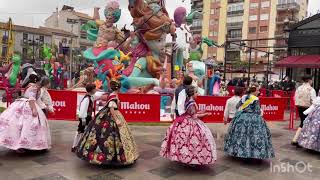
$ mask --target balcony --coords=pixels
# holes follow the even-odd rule
[[[228,40],[238,40],[242,39],[242,34],[233,34],[235,35],[228,34]]]
[[[285,37],[285,32],[281,30],[279,30],[275,32],[275,36],[276,38],[280,38]]]
[[[227,14],[229,16],[238,16],[243,15],[244,11],[245,10],[240,10],[236,11],[228,11]]]
[[[35,39],[33,43],[32,40],[28,40],[24,39],[20,41],[20,45],[23,46],[39,46],[43,44],[43,43],[36,40]]]
[[[190,29],[191,31],[195,31],[200,30],[201,31],[202,30],[202,26],[191,26]]]
[[[300,11],[300,5],[298,3],[294,2],[293,3],[279,4],[277,6],[277,10],[280,11],[289,11],[287,10],[298,11],[296,12]]]
[[[287,47],[288,46],[286,40],[277,40],[274,45],[274,47],[278,49],[279,50],[285,50]]]
[[[233,3],[244,2],[244,0],[228,0],[228,3]]]
[[[241,28],[242,28],[243,24],[243,22],[235,22],[231,23],[227,23],[227,28],[229,29],[238,28],[236,29]]]
[[[276,23],[279,24],[284,24],[285,21],[288,17],[289,23],[295,23],[299,22],[299,19],[295,17],[289,17],[283,16],[285,17],[277,17],[276,19]]]

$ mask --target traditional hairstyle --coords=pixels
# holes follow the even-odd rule
[[[189,96],[189,98],[193,96],[196,92],[196,88],[193,86],[188,86],[190,87],[186,88],[186,94],[188,98]]]
[[[257,87],[256,86],[252,86],[248,88],[247,93],[248,94],[250,94],[257,91]]]
[[[49,84],[50,84],[50,79],[47,77],[43,77],[42,79],[41,77],[41,82],[40,83],[41,87],[43,87]]]
[[[97,85],[90,83],[85,85],[87,86],[84,88],[86,88],[86,92],[89,93],[91,93],[95,88],[96,90],[96,86]]]
[[[236,87],[234,93],[236,96],[242,96],[243,94],[243,88],[241,87]]]
[[[305,76],[302,78],[303,82],[309,82],[307,81],[312,80],[312,77],[311,76]]]
[[[188,86],[191,85],[193,80],[192,77],[188,76],[185,76],[183,80],[183,84]]]
[[[28,82],[23,85],[22,88],[28,87],[27,86],[31,83],[36,83],[40,81],[40,79],[37,74],[33,74],[33,73],[29,75],[30,76],[26,78],[28,78]]]

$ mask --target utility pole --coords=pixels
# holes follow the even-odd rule
[[[250,42],[249,53],[249,58],[248,73],[248,79],[247,84],[249,88],[250,85],[250,76],[251,72],[249,71],[251,71],[251,67],[252,55],[252,42]]]
[[[272,69],[268,66],[270,66],[270,49],[268,49],[267,57],[268,55],[267,60],[267,75],[266,79],[267,89],[267,96],[269,97],[270,94],[269,89],[269,69]]]
[[[175,71],[174,73],[175,68],[174,65],[175,67],[174,61],[175,59],[173,58],[177,57],[176,52],[176,46],[175,48],[176,41],[176,37],[177,37],[176,33],[172,35],[172,46],[171,61],[171,79],[175,78]]]
[[[226,75],[227,61],[227,49],[229,46],[228,38],[228,34],[226,34],[226,38],[225,36],[226,40],[224,46],[224,81],[226,81]]]
[[[69,51],[69,56],[70,60],[69,58],[70,71],[69,76],[70,80],[70,84],[71,86],[72,72],[72,64],[73,56],[72,58],[73,54],[72,55],[73,47],[73,28],[75,23],[76,25],[79,21],[76,19],[71,19],[67,18],[67,23],[71,24],[71,33],[72,33],[71,37],[71,41]]]
[[[32,53],[33,51],[32,55],[33,53],[32,60],[35,60],[35,52],[34,48],[35,44],[34,41],[35,43],[34,39],[34,35],[33,33],[32,40]]]

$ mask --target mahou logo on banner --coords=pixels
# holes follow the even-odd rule
[[[285,98],[258,98],[260,99],[261,107],[263,114],[264,119],[270,121],[275,121],[284,120],[284,112],[286,107],[287,99]]]
[[[203,121],[206,122],[223,122],[223,118],[225,105],[227,100],[230,97],[223,97],[205,96],[198,96],[196,100],[196,101],[198,105],[198,110],[200,111],[204,111],[212,113],[212,114],[213,115],[202,118]]]
[[[49,114],[49,119],[60,120],[76,120],[77,99],[77,92],[73,91],[60,91],[50,90],[48,91],[51,97],[53,102],[53,106],[55,113],[54,115]]]
[[[120,103],[120,110],[127,122],[159,122],[160,120],[160,95],[144,94],[121,94],[119,95]]]

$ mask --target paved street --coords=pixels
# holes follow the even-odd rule
[[[215,165],[199,168],[193,168],[174,163],[162,158],[158,155],[160,144],[166,130],[167,126],[131,126],[140,151],[140,157],[136,164],[130,167],[122,168],[104,168],[91,165],[77,158],[70,150],[77,122],[55,121],[50,121],[53,143],[53,147],[48,153],[30,153],[23,155],[1,148],[0,151],[0,180],[22,180],[26,179],[41,180],[83,180],[87,179],[92,180],[118,180],[122,179],[133,180],[194,180],[199,179],[204,180],[208,179],[227,180],[253,180],[257,179],[272,180],[311,180],[320,179],[320,155],[316,153],[311,152],[301,149],[297,149],[288,144],[294,132],[283,129],[287,126],[287,122],[283,123],[275,123],[269,124],[273,138],[273,143],[276,153],[276,158],[268,162],[247,162],[234,159],[224,155],[222,150],[224,133],[226,132],[226,128],[221,124],[208,124],[215,137],[218,148],[218,160]],[[271,172],[270,166],[283,164],[288,165],[296,165],[301,168],[297,170],[303,169],[302,162],[310,165],[312,172],[306,172],[300,173],[295,170],[295,172]]]

